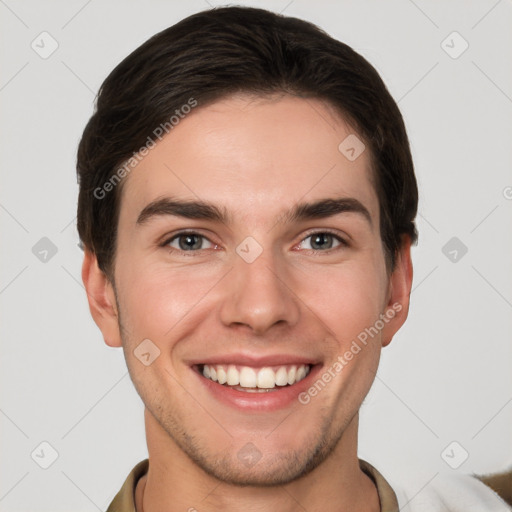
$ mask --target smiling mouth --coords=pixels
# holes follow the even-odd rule
[[[281,388],[290,387],[304,379],[310,372],[312,365],[306,364],[285,365],[277,366],[267,366],[258,368],[228,364],[203,364],[197,366],[199,373],[204,377],[212,381],[229,388],[244,392],[261,393],[277,391]]]

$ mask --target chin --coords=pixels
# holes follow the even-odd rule
[[[263,456],[258,460],[242,462],[235,456],[230,455],[220,459],[216,458],[215,462],[203,460],[195,460],[196,464],[205,472],[216,479],[230,485],[241,487],[271,487],[282,486],[298,479],[313,470],[322,460],[312,464],[312,459],[306,454],[289,453],[285,456]]]
[[[270,443],[263,435],[259,444],[261,449],[257,448],[258,440],[253,436],[254,442],[241,440],[231,441],[228,446],[218,451],[212,448],[208,449],[203,444],[188,436],[182,437],[178,443],[180,447],[196,465],[209,475],[218,480],[230,485],[239,486],[268,487],[281,486],[299,479],[310,473],[333,453],[342,435],[342,432],[327,432],[325,427],[320,432],[316,431],[308,436],[301,436],[305,439],[299,442],[290,435],[295,444],[285,447],[277,441]]]

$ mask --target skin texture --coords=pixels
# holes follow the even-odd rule
[[[86,251],[82,273],[93,317],[110,347],[123,347],[131,378],[144,403],[150,469],[137,488],[137,510],[149,512],[196,509],[200,511],[297,510],[298,504],[306,510],[339,511],[380,510],[376,489],[357,464],[358,410],[374,379],[382,347],[388,344],[407,317],[412,277],[409,242],[406,238],[395,270],[390,276],[386,272],[384,252],[380,236],[378,200],[370,179],[370,155],[367,149],[352,163],[337,148],[353,130],[323,101],[285,96],[265,98],[242,96],[230,97],[192,112],[135,167],[123,185],[113,285],[99,269],[94,255]],[[218,401],[204,386],[189,361],[229,353],[264,355],[286,354],[309,357],[328,368],[349,349],[353,340],[395,304],[401,308],[327,386],[305,406],[297,401],[279,411],[244,411]],[[144,206],[165,196],[185,200],[204,200],[226,209],[230,217],[225,222],[185,219],[167,214],[136,223]],[[283,215],[297,203],[340,197],[356,198],[370,211],[371,224],[359,213],[347,212],[324,218],[289,223]],[[160,245],[184,228],[205,236],[201,250],[180,251],[177,239],[165,246]],[[254,238],[264,251],[253,263],[246,263],[235,250],[248,235]],[[161,354],[147,367],[133,353],[143,339],[151,339]],[[348,242],[347,247],[332,239],[333,247],[328,250],[312,246],[311,232],[331,232]],[[236,456],[249,441],[257,448],[262,458],[250,467]]]

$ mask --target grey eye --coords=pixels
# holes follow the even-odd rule
[[[170,247],[184,251],[194,251],[207,248],[211,248],[204,245],[210,244],[210,247],[214,245],[203,236],[198,234],[190,233],[185,234],[180,234],[174,237],[168,244]]]
[[[341,241],[334,234],[318,232],[311,235],[305,238],[301,244],[301,248],[305,249],[320,250],[327,250],[341,245]]]

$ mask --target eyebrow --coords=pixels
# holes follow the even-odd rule
[[[141,225],[153,218],[167,215],[196,220],[208,220],[228,224],[231,218],[226,209],[204,201],[185,201],[165,197],[153,201],[143,208],[138,217],[136,223]],[[331,198],[319,200],[311,203],[300,203],[279,217],[280,221],[289,223],[308,220],[327,218],[343,213],[354,213],[362,216],[372,228],[372,218],[367,208],[358,199],[345,197],[343,198]]]

